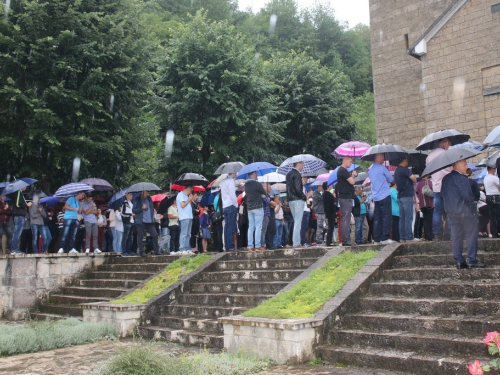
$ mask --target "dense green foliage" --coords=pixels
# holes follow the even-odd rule
[[[13,355],[23,353],[27,353],[53,349],[93,342],[105,338],[116,338],[118,335],[117,329],[113,324],[104,322],[96,323],[84,323],[77,319],[71,318],[72,319],[39,322],[35,321],[21,325],[13,326],[4,325],[0,326],[0,356]]]
[[[331,298],[371,259],[376,255],[377,251],[371,250],[357,253],[346,251],[329,259],[322,267],[314,271],[305,279],[298,283],[289,290],[282,293],[266,301],[254,308],[243,313],[243,316],[268,318],[285,319],[310,318]]]
[[[193,271],[211,258],[210,255],[203,254],[195,257],[187,257],[181,258],[169,264],[162,273],[153,278],[144,285],[128,294],[122,298],[111,301],[113,303],[118,303],[141,304],[145,303],[159,294],[165,289],[179,280],[183,276]]]
[[[117,187],[141,180],[149,180],[164,186],[182,172],[193,171],[210,175],[220,163],[228,160],[280,162],[296,152],[308,152],[320,156],[333,168],[337,162],[329,154],[339,143],[364,135],[374,135],[372,83],[369,26],[360,25],[350,28],[335,19],[333,9],[320,3],[301,11],[294,0],[271,0],[256,14],[237,10],[237,0],[14,0],[7,11],[0,5],[1,14],[8,14],[0,25],[0,151],[4,158],[0,166],[0,177],[28,176],[49,181],[43,187],[49,191],[70,180],[73,159],[78,156],[82,160],[79,178],[104,177]],[[165,134],[169,128],[175,131],[173,154],[167,158],[163,151]]]

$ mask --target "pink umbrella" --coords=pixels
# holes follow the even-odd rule
[[[318,176],[317,176],[315,180],[318,181],[328,181],[330,175],[333,170],[330,170],[329,173],[322,174]]]
[[[354,158],[363,156],[364,154],[370,147],[368,143],[356,141],[347,142],[342,144],[335,149],[332,153],[333,156],[338,157],[350,156]]]

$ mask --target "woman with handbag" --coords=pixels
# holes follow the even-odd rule
[[[432,222],[434,207],[434,200],[431,194],[433,194],[432,187],[432,182],[429,177],[425,177],[418,182],[416,186],[418,199],[419,208],[423,215],[424,236],[426,241],[433,241]]]

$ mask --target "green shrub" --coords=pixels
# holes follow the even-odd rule
[[[47,350],[97,341],[104,338],[117,337],[118,333],[116,328],[113,324],[104,322],[98,323],[84,323],[72,317],[71,319],[39,322],[34,321],[18,326],[0,326],[0,355],[2,356]]]
[[[266,301],[254,308],[243,313],[243,316],[281,319],[310,318],[352,278],[377,252],[369,250],[361,253],[355,252],[345,251],[338,255],[331,258],[320,268],[314,271],[305,279],[298,283],[289,290],[274,297]]]
[[[168,265],[163,272],[148,282],[143,286],[120,299],[110,301],[113,303],[138,304],[142,304],[147,302],[159,294],[165,289],[176,282],[179,278],[196,269],[211,258],[211,256],[203,254],[195,257],[184,257],[177,260]]]

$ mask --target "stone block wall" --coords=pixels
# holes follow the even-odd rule
[[[84,272],[105,262],[106,256],[81,255],[73,256],[54,254],[48,255],[32,255],[0,257],[0,317],[13,320],[24,319],[28,314],[30,310],[49,298],[49,293],[71,283],[77,274]]]

